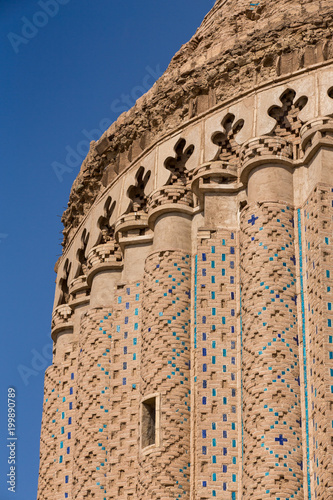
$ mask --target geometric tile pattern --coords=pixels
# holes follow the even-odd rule
[[[72,471],[73,471],[74,441],[73,433],[75,426],[75,383],[77,348],[77,343],[73,342],[67,345],[57,363],[50,366],[45,372],[45,385],[44,408],[41,438],[41,466],[46,473],[42,475],[38,490],[38,498],[47,500],[51,497],[56,499],[71,498],[71,494],[73,482]]]
[[[284,203],[267,203],[248,205],[241,213],[241,235],[240,239],[241,259],[242,312],[243,348],[242,356],[243,370],[243,420],[244,432],[243,451],[244,455],[243,468],[243,500],[272,498],[287,499],[303,499],[303,463],[301,417],[299,344],[297,318],[296,265],[294,242],[294,226],[293,209]]]
[[[141,377],[140,391],[142,397],[159,391],[161,399],[160,425],[161,439],[161,448],[154,447],[148,454],[140,453],[139,494],[140,500],[175,498],[189,499],[190,470],[190,311],[191,267],[190,256],[182,251],[166,251],[152,254],[146,260],[143,291],[142,314]]]
[[[238,257],[236,233],[225,229],[210,231],[210,237],[198,238],[197,281],[196,335],[195,363],[196,411],[197,415],[195,436],[196,450],[196,498],[201,500],[213,498],[238,499],[239,465],[241,458],[241,446],[239,446],[240,428],[240,407],[241,395],[238,387],[240,380],[240,365],[237,354],[240,346],[237,282]]]
[[[105,308],[92,308],[81,317],[77,376],[75,441],[75,450],[73,499],[82,498],[97,498],[101,500],[106,500],[107,496],[106,491],[108,467],[108,450],[110,383],[110,367],[111,327],[112,315],[110,310]]]
[[[333,467],[331,459],[333,452],[333,240],[333,192],[330,186],[321,184],[316,187],[303,207],[295,211],[285,203],[265,203],[248,205],[241,211],[240,232],[222,228],[198,230],[196,267],[191,271],[190,256],[182,251],[155,252],[147,258],[143,283],[129,282],[117,286],[112,309],[92,308],[81,319],[79,341],[60,345],[53,366],[46,371],[38,499],[117,498],[123,500],[175,498],[190,498],[190,470],[194,477],[195,499],[202,500],[217,498],[228,500],[296,499],[309,498],[329,500],[333,497]],[[153,392],[161,395],[161,446],[146,453],[140,450],[140,400]],[[195,463],[190,465],[190,397],[196,408],[192,426]],[[193,363],[190,367],[190,307],[195,317]],[[191,369],[195,394],[190,395]],[[191,272],[195,281],[191,298]]]
[[[303,243],[303,257],[305,300],[305,323],[307,355],[308,401],[310,473],[312,496],[317,499],[326,500],[333,498],[333,387],[333,236],[333,191],[332,187],[324,184],[319,184],[312,192],[300,213]]]
[[[137,499],[137,470],[138,466],[137,453],[139,442],[139,415],[140,401],[139,380],[140,344],[141,312],[140,308],[141,294],[141,285],[137,283],[127,283],[118,287],[115,302],[113,317],[113,327],[111,343],[111,352],[110,375],[111,383],[109,409],[109,448],[108,461],[109,465],[108,478],[108,497],[120,499],[133,500]]]
[[[46,369],[44,384],[44,396],[43,411],[40,453],[40,469],[44,472],[40,477],[38,487],[38,500],[47,500],[50,496],[50,492],[55,491],[55,475],[58,467],[55,463],[55,457],[57,453],[57,438],[54,434],[54,421],[57,415],[57,407],[58,399],[55,390],[56,385],[59,381],[59,367],[52,365]]]

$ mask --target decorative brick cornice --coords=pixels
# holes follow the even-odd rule
[[[302,128],[300,132],[301,138],[301,142],[302,148],[305,154],[304,163],[307,163],[320,148],[325,146],[332,148],[333,146],[333,118],[329,117],[319,117],[306,123]]]
[[[250,140],[243,145],[240,155],[240,178],[241,182],[246,183],[249,174],[252,169],[258,166],[268,164],[276,164],[289,166],[293,166],[293,151],[292,144],[280,137],[262,136]]]
[[[122,258],[122,254],[120,249],[118,245],[115,241],[110,241],[110,242],[103,244],[97,246],[91,249],[88,255],[87,260],[87,282],[89,286],[91,286],[92,280],[95,275],[100,272],[107,270],[121,270],[123,265]]]
[[[178,185],[173,185],[165,186],[151,193],[148,200],[148,222],[150,227],[152,227],[157,217],[165,213],[176,212],[180,212],[188,214],[192,214],[194,205],[193,194],[186,186],[182,186],[177,184]]]
[[[118,218],[115,224],[115,232],[116,236],[119,232],[124,233],[130,230],[135,229],[141,229],[148,228],[148,215],[143,212],[130,212],[132,213],[124,214]]]
[[[89,302],[90,288],[87,282],[86,275],[82,275],[74,279],[73,279],[69,285],[70,301],[70,307],[76,307],[76,306],[84,303]]]
[[[52,316],[51,335],[52,338],[55,342],[56,336],[59,332],[65,330],[73,328],[73,323],[72,319],[73,311],[68,304],[62,304],[54,309]]]
[[[228,162],[218,161],[214,161],[203,164],[193,171],[193,178],[191,187],[194,193],[201,199],[203,194],[208,192],[223,193],[237,192],[242,186],[238,181],[238,175],[236,167]]]
[[[140,243],[145,244],[153,241],[153,234],[148,225],[148,214],[141,212],[130,212],[132,213],[124,214],[117,219],[115,226],[115,235],[119,244],[122,248],[127,245],[132,244],[136,244]]]

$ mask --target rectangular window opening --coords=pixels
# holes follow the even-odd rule
[[[141,424],[142,432],[142,449],[152,445],[156,444],[156,439],[157,407],[157,397],[152,397],[142,402],[142,420]]]

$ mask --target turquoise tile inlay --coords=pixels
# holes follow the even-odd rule
[[[307,367],[306,337],[305,320],[304,286],[303,278],[304,274],[303,267],[302,237],[301,214],[301,210],[297,208],[298,222],[298,233],[299,255],[300,276],[301,296],[302,320],[303,353],[304,375],[305,397],[306,423],[306,437],[307,459],[307,476],[308,496],[308,500],[311,500],[311,487],[310,464],[310,456],[309,433],[309,420],[308,397]]]

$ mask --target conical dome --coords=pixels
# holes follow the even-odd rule
[[[212,107],[231,98],[246,92],[266,82],[324,61],[333,57],[332,27],[333,23],[333,7],[331,1],[295,0],[218,0],[190,41],[182,47],[173,58],[164,74],[146,94],[138,100],[134,108],[122,114],[114,124],[107,130],[98,144],[93,144],[72,189],[68,207],[63,216],[66,243],[72,228],[77,227],[80,219],[96,197],[102,186],[107,184],[141,152],[164,134]],[[131,158],[125,162],[124,156]]]

